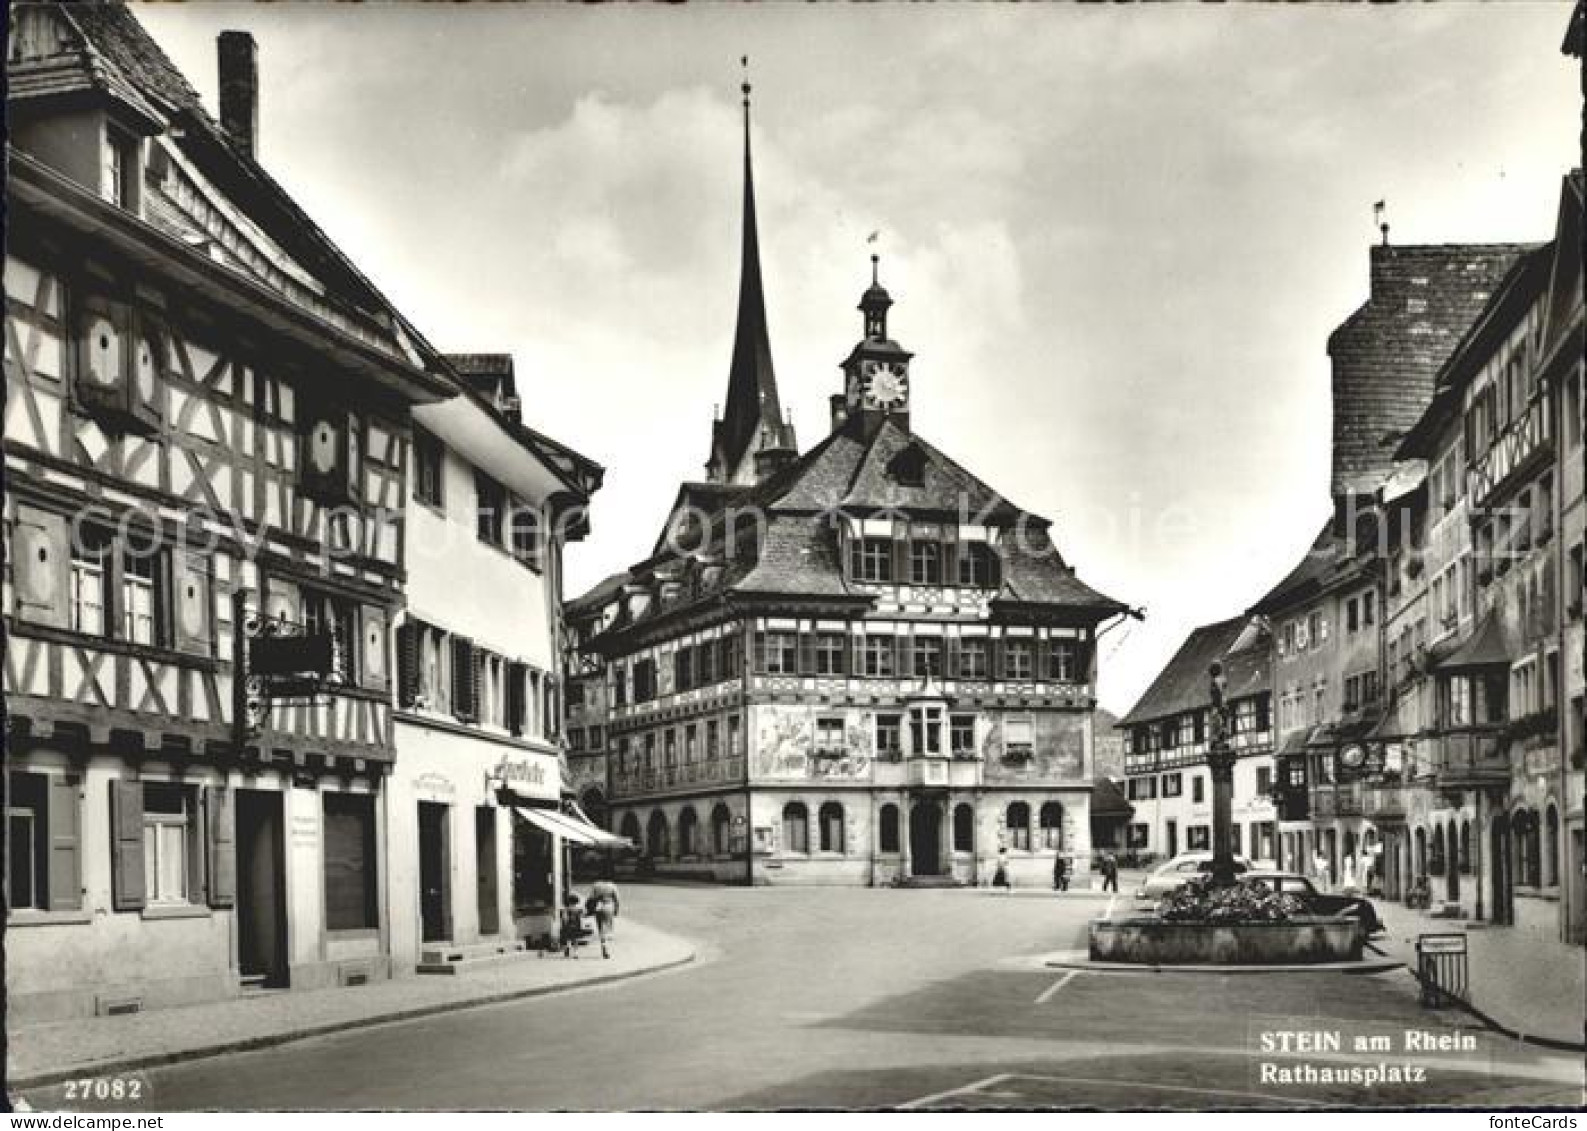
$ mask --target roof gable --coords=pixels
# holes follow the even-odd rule
[[[1258,630],[1253,636],[1250,617],[1245,614],[1195,628],[1132,709],[1117,723],[1120,727],[1169,718],[1211,706],[1210,666],[1216,661],[1223,666],[1228,701],[1270,690],[1271,677],[1268,667],[1267,637]]]

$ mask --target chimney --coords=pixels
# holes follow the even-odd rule
[[[258,131],[258,86],[257,47],[252,35],[245,31],[230,30],[221,32],[218,38],[218,69],[220,123],[238,148],[251,157],[255,156]]]

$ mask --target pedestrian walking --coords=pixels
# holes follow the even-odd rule
[[[582,921],[584,908],[583,901],[575,890],[568,888],[564,894],[560,920],[560,938],[563,957],[577,957],[575,949],[585,933]]]
[[[1324,853],[1319,851],[1314,854],[1313,863],[1318,886],[1326,889],[1332,886],[1328,858]]]
[[[1069,884],[1069,876],[1068,861],[1063,853],[1059,852],[1055,857],[1054,874],[1054,889],[1060,891],[1067,891]]]
[[[1111,851],[1106,851],[1103,856],[1101,863],[1103,878],[1103,891],[1118,892],[1118,863],[1116,855]]]
[[[992,881],[992,887],[997,888],[1012,889],[1007,868],[1007,852],[1005,848],[999,847],[996,869]]]
[[[602,879],[593,885],[590,898],[590,907],[595,920],[603,958],[611,958],[610,944],[614,936],[615,921],[620,907],[620,901],[616,884],[609,879]]]

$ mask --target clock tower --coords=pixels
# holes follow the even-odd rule
[[[909,426],[910,394],[909,361],[913,355],[887,337],[887,313],[894,301],[877,280],[878,256],[872,255],[872,284],[864,293],[858,307],[863,316],[864,335],[842,366],[845,384],[842,399],[845,420],[858,420],[865,433],[872,434],[889,417],[907,430]]]

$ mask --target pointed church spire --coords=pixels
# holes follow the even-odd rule
[[[753,179],[750,125],[750,85],[744,56],[743,107],[744,152],[741,269],[735,337],[725,406],[722,418],[714,423],[711,458],[707,465],[708,477],[714,482],[754,482],[757,462],[753,454],[766,450],[796,455],[793,427],[783,419],[770,346],[761,273]]]

